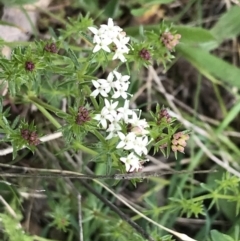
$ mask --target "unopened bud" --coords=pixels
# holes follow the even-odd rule
[[[166,32],[162,34],[161,38],[160,38],[162,42],[169,51],[170,49],[170,51],[178,44],[181,37],[181,36],[182,35],[178,34],[173,35],[173,34],[169,32]]]
[[[140,57],[146,60],[150,60],[151,56],[149,51],[146,49],[142,49],[139,53]]]
[[[173,135],[172,145],[172,149],[174,152],[178,151],[184,153],[184,149],[186,146],[187,145],[186,140],[190,139],[188,134],[184,134],[183,132],[178,132]]]
[[[33,71],[35,67],[35,64],[31,61],[27,61],[25,64],[25,69],[28,71]]]
[[[57,47],[55,43],[49,43],[51,44],[46,44],[44,48],[44,50],[45,50],[52,53],[57,53],[58,51]]]
[[[89,114],[89,111],[84,107],[79,107],[78,112],[76,119],[76,123],[79,125],[83,125],[86,122],[91,120],[91,118]]]

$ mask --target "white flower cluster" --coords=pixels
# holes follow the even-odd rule
[[[149,132],[145,129],[149,127],[145,119],[141,119],[134,110],[129,109],[129,101],[126,97],[131,96],[127,91],[129,86],[129,81],[130,76],[126,75],[122,76],[119,72],[115,71],[109,73],[107,79],[92,80],[93,85],[96,89],[90,95],[94,97],[101,95],[104,99],[105,106],[102,109],[100,114],[96,114],[94,118],[95,120],[99,121],[99,125],[109,133],[106,139],[110,139],[117,136],[120,140],[116,148],[120,148],[125,150],[129,152],[128,157],[121,157],[120,159],[125,165],[127,172],[138,171],[142,167],[141,163],[144,162],[142,155],[147,155],[147,145],[149,144],[149,140],[147,135]],[[126,134],[124,134],[122,128],[123,125],[130,126],[130,131]],[[119,101],[115,100],[119,98],[124,99],[124,105],[119,107]]]
[[[98,29],[97,29],[93,27],[89,27],[89,30],[94,34],[93,43],[95,43],[96,44],[93,50],[93,53],[97,52],[102,49],[103,50],[110,53],[111,51],[109,47],[112,44],[114,44],[115,53],[112,60],[119,59],[123,62],[127,61],[123,54],[128,54],[129,50],[128,46],[127,48],[127,44],[131,38],[127,37],[126,38],[126,33],[122,31],[122,29],[118,26],[114,26],[113,20],[110,18],[108,19],[108,23],[107,25],[103,25]]]

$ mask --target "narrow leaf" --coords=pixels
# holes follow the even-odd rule
[[[211,230],[211,237],[212,241],[233,241],[235,240],[231,237],[227,235],[223,234],[216,230]]]
[[[213,78],[217,78],[230,85],[240,88],[240,83],[239,79],[240,73],[240,69],[222,60],[207,52],[200,48],[196,48],[179,44],[177,48],[177,51],[185,57],[192,65],[198,69],[200,73],[201,73],[208,78],[213,77]]]
[[[186,44],[195,45],[195,46],[204,43],[208,43],[217,44],[217,42],[213,34],[209,31],[205,29],[197,27],[178,26],[174,26],[174,30],[175,28],[177,31],[177,33],[181,34],[181,42]]]
[[[223,14],[219,20],[211,30],[211,32],[215,37],[219,43],[227,39],[237,37],[240,33],[240,7],[238,6],[234,6],[228,11],[224,14]]]

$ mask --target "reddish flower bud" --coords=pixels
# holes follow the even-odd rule
[[[25,69],[28,71],[33,71],[35,67],[35,64],[31,61],[27,61],[25,64]]]
[[[23,139],[28,140],[29,138],[29,134],[30,134],[29,130],[25,129],[22,129],[21,132],[21,137],[22,135]]]
[[[29,141],[30,146],[31,145],[35,145],[35,146],[39,144],[40,142],[40,140],[39,140],[36,132],[32,132],[31,134],[30,132]]]
[[[151,56],[149,51],[146,49],[142,49],[139,53],[140,57],[146,60],[150,60]]]
[[[170,123],[172,119],[171,118],[171,117],[168,113],[167,109],[163,108],[165,109],[161,109],[158,115],[158,123],[159,125],[164,118],[165,118],[167,123]]]
[[[181,35],[180,34],[176,34],[174,35],[169,32],[165,32],[161,35],[160,39],[167,49],[171,51],[174,47],[178,44],[181,37]]]
[[[78,125],[82,125],[86,122],[91,120],[91,117],[89,115],[89,111],[84,107],[79,107],[78,113],[76,118],[76,122]]]
[[[28,140],[29,145],[38,145],[40,142],[40,140],[39,140],[36,132],[35,131],[31,132],[29,130],[25,129],[24,129],[22,130],[21,131],[21,135],[27,142]]]
[[[57,47],[55,43],[49,43],[51,44],[46,44],[44,48],[44,50],[45,50],[52,53],[57,53],[58,51]]]

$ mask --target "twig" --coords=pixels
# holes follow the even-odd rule
[[[180,174],[195,174],[206,173],[217,172],[217,170],[210,170],[188,171],[174,171],[150,172],[128,173],[124,174],[102,175],[91,175],[83,174],[75,172],[67,171],[55,170],[45,169],[41,169],[29,168],[30,170],[34,169],[37,173],[18,173],[0,172],[0,176],[3,177],[14,177],[31,178],[35,178],[37,177],[42,178],[46,178],[50,179],[60,177],[64,178],[77,179],[85,180],[87,179],[91,180],[95,179],[102,180],[123,180],[140,179],[144,179],[154,177],[160,177],[165,175]]]
[[[8,211],[11,215],[13,218],[17,219],[17,216],[15,212],[11,207],[0,194],[0,200],[5,207],[6,207]]]
[[[233,174],[237,176],[238,177],[240,177],[240,173],[236,170],[234,169],[226,163],[225,163],[211,153],[206,147],[200,140],[197,136],[193,135],[193,139],[194,139],[196,143],[210,159],[220,166],[228,171],[228,172]]]
[[[78,194],[78,214],[79,230],[79,237],[80,241],[81,241],[85,240],[83,239],[83,235],[82,220],[82,213],[81,198],[81,194]]]
[[[55,133],[41,137],[40,139],[41,143],[46,142],[62,137],[62,133],[61,132],[57,132]],[[0,156],[3,156],[9,154],[13,152],[13,148],[11,147],[8,148],[0,150]],[[20,149],[22,149],[26,148],[26,146],[24,146]]]

